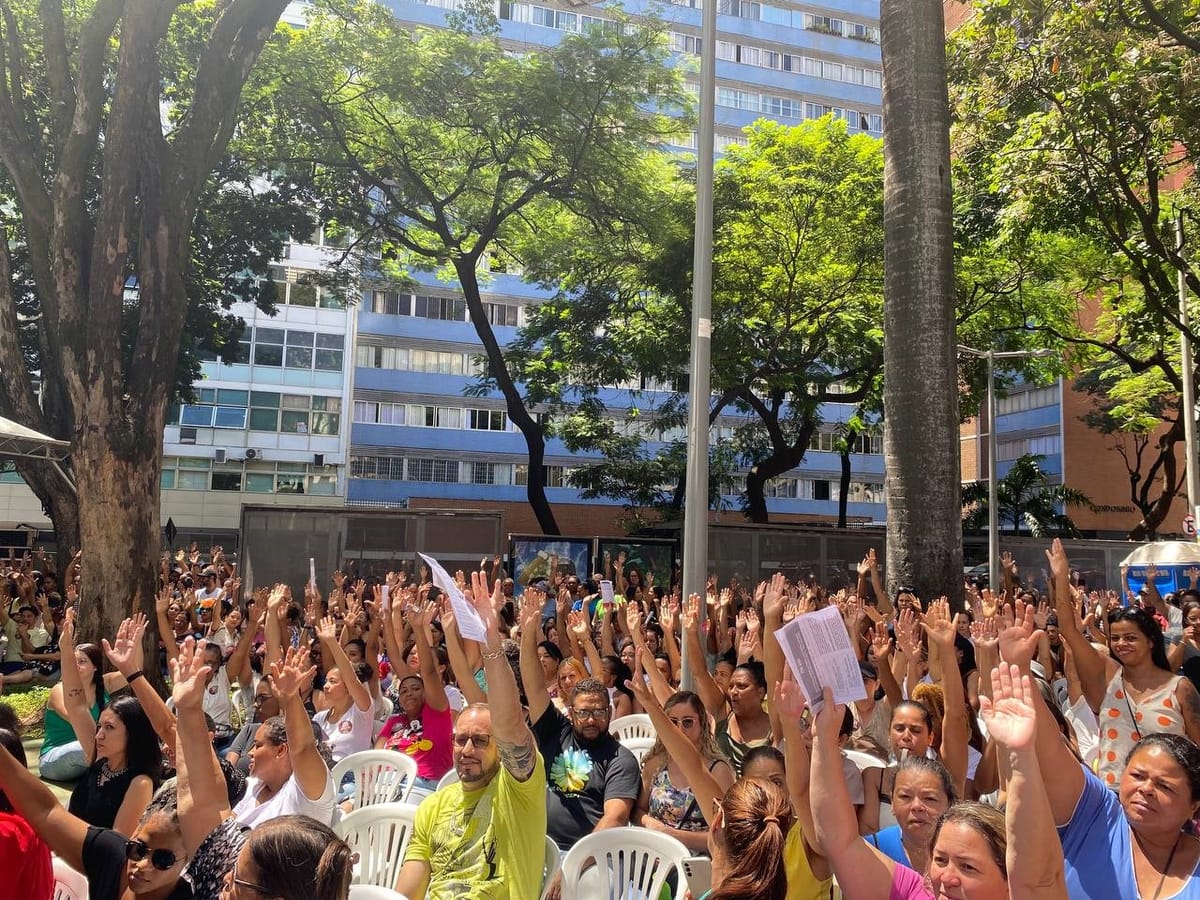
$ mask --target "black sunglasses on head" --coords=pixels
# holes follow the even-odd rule
[[[149,855],[152,866],[161,871],[168,871],[179,862],[179,858],[171,850],[150,848],[145,842],[134,840],[128,840],[125,846],[125,852],[127,860],[137,862],[142,861]]]

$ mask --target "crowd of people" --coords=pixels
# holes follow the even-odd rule
[[[1200,590],[1160,597],[1151,571],[1140,594],[1087,591],[1056,540],[1047,550],[1048,584],[1023,584],[1009,556],[995,591],[967,585],[964,608],[903,589],[888,596],[873,552],[863,560],[854,589],[830,590],[780,573],[753,587],[710,580],[705,596],[681,597],[670,572],[662,586],[618,556],[593,574],[564,571],[557,563],[519,594],[498,558],[452,576],[473,613],[469,628],[423,566],[374,578],[335,572],[327,594],[310,581],[297,596],[284,584],[244,594],[236,570],[220,548],[164,560],[160,595],[97,645],[76,642],[77,558],[59,575],[45,558],[7,566],[8,601],[2,608],[5,683],[58,679],[47,702],[38,778],[29,771],[15,714],[0,706],[0,857],[28,900],[53,897],[51,854],[86,876],[92,900],[262,897],[346,899],[356,860],[333,828],[353,807],[353,785],[333,781],[335,763],[371,747],[397,751],[416,763],[410,802],[420,803],[394,889],[407,900],[536,900],[542,894],[547,835],[563,855],[589,834],[622,827],[665,833],[711,863],[711,889],[691,900],[818,900],[836,885],[849,900],[1200,899],[1200,703],[1193,660],[1200,659]],[[786,622],[836,606],[861,670],[864,698],[846,705],[803,695],[776,636]],[[635,712],[650,717],[655,745],[639,757],[611,731],[613,720]],[[147,664],[168,674],[169,698],[154,690]],[[65,807],[42,779],[74,784]],[[558,875],[547,896],[577,897]],[[685,653],[696,690],[679,689]],[[163,640],[148,644],[149,615]],[[673,873],[670,892],[688,890]]]

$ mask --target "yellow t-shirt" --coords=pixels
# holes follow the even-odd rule
[[[458,781],[432,794],[420,804],[404,860],[423,860],[431,866],[428,900],[526,900],[540,896],[545,855],[546,813],[546,773],[540,754],[534,753],[535,767],[529,779],[522,783],[513,778],[503,766],[487,787],[479,791],[465,791]]]
[[[784,861],[787,880],[787,900],[826,900],[830,895],[832,879],[819,880],[815,877],[808,860],[804,844],[802,825],[796,821],[785,838]]]

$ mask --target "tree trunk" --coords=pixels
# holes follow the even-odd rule
[[[847,526],[847,519],[848,497],[850,486],[852,470],[849,449],[841,451],[840,458],[841,467],[840,478],[840,488],[838,506],[838,518],[837,527],[844,530]],[[849,439],[854,439],[852,435]]]
[[[885,174],[884,205],[885,244],[884,385],[888,587],[909,583],[924,597],[947,595],[958,600],[962,590],[962,553],[956,350],[948,105],[942,4],[936,0],[881,0]]]
[[[1169,429],[1160,436],[1155,446],[1157,455],[1144,478],[1137,471],[1131,471],[1131,499],[1143,517],[1129,533],[1129,540],[1144,541],[1156,539],[1158,530],[1169,514],[1171,506],[1183,486],[1186,474],[1179,471],[1176,455],[1176,447],[1184,438],[1184,428],[1182,416],[1176,416]],[[1152,496],[1154,483],[1160,484],[1157,497]]]
[[[561,533],[545,491],[545,437],[543,428],[529,413],[523,399],[506,366],[503,352],[488,321],[482,301],[473,258],[457,258],[454,264],[469,309],[472,322],[487,355],[490,371],[505,400],[508,416],[521,432],[526,442],[528,459],[527,498],[544,535],[557,535]]]
[[[756,464],[747,475],[746,500],[746,517],[752,522],[758,524],[767,524],[769,519],[765,496],[765,486],[768,481],[793,469],[803,461],[816,426],[814,421],[808,421],[802,428],[795,443],[773,443],[771,455]]]

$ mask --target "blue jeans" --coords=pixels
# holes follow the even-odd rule
[[[88,768],[80,742],[74,741],[51,749],[39,758],[39,771],[42,778],[53,781],[69,781],[81,778]]]

